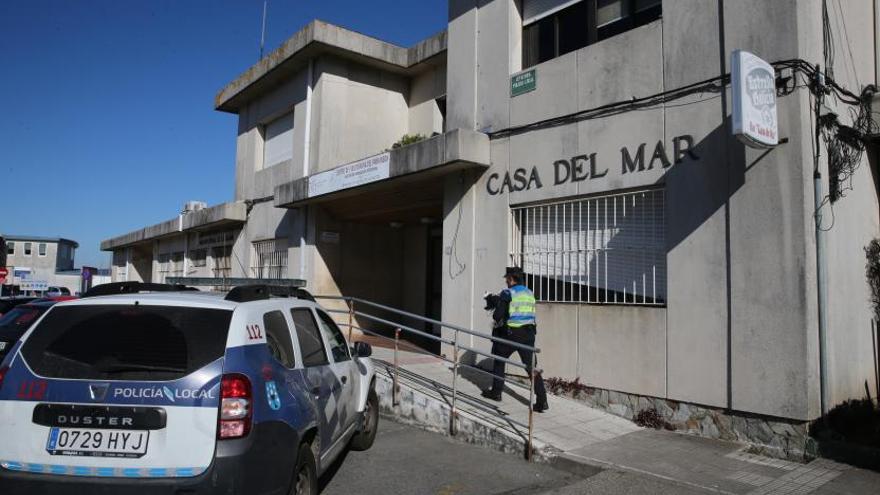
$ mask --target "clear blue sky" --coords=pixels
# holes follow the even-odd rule
[[[76,264],[108,266],[109,256],[98,249],[101,240],[174,217],[187,199],[215,204],[233,199],[236,116],[212,110],[214,94],[258,60],[263,0],[117,0],[87,1],[3,0],[0,4],[0,96],[3,100],[0,128],[0,233],[65,237],[79,241]],[[266,51],[273,49],[315,17],[407,47],[446,27],[447,1],[337,0],[306,1],[269,0]]]

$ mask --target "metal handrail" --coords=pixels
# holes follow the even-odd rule
[[[401,332],[405,332],[453,347],[453,356],[451,360],[444,355],[440,356],[431,355],[452,365],[452,393],[450,423],[449,428],[452,435],[457,433],[458,400],[460,394],[463,401],[473,404],[474,400],[458,391],[458,376],[462,368],[473,370],[496,378],[494,374],[475,366],[461,363],[460,351],[467,351],[497,360],[527,370],[527,365],[458,343],[461,333],[474,337],[483,338],[493,343],[501,343],[514,348],[533,352],[528,384],[529,393],[528,412],[528,424],[524,425],[510,418],[503,418],[510,423],[528,427],[527,449],[526,456],[528,460],[532,461],[533,411],[536,357],[540,349],[499,337],[437,320],[359,298],[342,296],[324,296],[316,295],[314,299],[344,301],[348,307],[347,311],[336,309],[326,309],[330,313],[348,315],[348,323],[340,324],[349,328],[349,342],[354,329],[393,342],[394,348],[392,383],[392,402],[395,406],[399,404],[399,384],[400,366],[399,357]],[[454,331],[454,339],[448,339],[355,309],[355,303],[379,309],[403,317],[431,324]],[[391,326],[395,329],[393,338],[359,327],[355,323],[356,317]],[[500,380],[525,388],[522,384],[502,376]],[[498,414],[499,410],[481,406],[480,409]],[[418,349],[417,353],[430,354]]]
[[[535,353],[541,353],[539,348],[523,344],[489,334],[447,323],[427,317],[419,315],[370,301],[355,297],[343,296],[322,296],[314,295],[316,299],[338,300],[355,302],[364,304],[399,314],[404,316],[447,328],[458,331],[463,333],[512,346],[517,348],[531,351]]]

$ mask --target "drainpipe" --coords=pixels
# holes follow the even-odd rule
[[[307,73],[306,106],[304,137],[303,166],[302,177],[308,177],[310,169],[311,129],[312,94],[313,92],[313,81],[314,59],[309,59]],[[300,209],[302,220],[302,226],[300,240],[300,278],[306,279],[305,273],[306,267],[306,237],[308,218],[308,205]]]
[[[816,245],[817,279],[817,302],[819,345],[820,401],[822,417],[825,417],[828,411],[829,387],[828,382],[827,349],[827,268],[825,249],[826,233],[823,227],[823,203],[824,195],[820,165],[820,130],[817,122],[815,131],[814,182],[814,214]],[[821,93],[825,86],[824,74],[817,65],[817,78],[816,85]],[[817,96],[814,110],[817,120],[820,114],[822,102],[821,96]]]
[[[880,49],[877,48],[880,47],[880,0],[874,0],[874,37],[875,41],[874,45],[875,57],[875,84],[880,86]]]

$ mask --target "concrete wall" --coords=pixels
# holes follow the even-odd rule
[[[312,134],[313,143],[310,172],[315,173],[382,152],[408,132],[409,109],[407,105],[409,81],[404,77],[349,61],[327,57],[322,57],[315,63],[316,81],[312,112],[313,123]]]
[[[430,69],[416,76],[411,80],[408,100],[409,110],[409,133],[430,136],[434,133],[442,133],[444,129],[444,118],[437,103],[436,99],[446,94],[446,82],[447,76],[445,64],[441,66]]]
[[[308,70],[304,69],[262,97],[250,102],[239,115],[236,162],[236,177],[235,200],[252,199],[271,196],[276,186],[303,176],[303,152],[305,135],[306,95]],[[293,159],[266,168],[263,167],[263,126],[275,119],[293,111],[294,119],[293,146]]]
[[[874,354],[877,340],[871,324],[872,313],[869,304],[869,288],[865,280],[865,259],[864,248],[870,240],[880,236],[877,213],[880,209],[877,192],[876,161],[870,161],[870,151],[863,158],[843,198],[822,210],[826,219],[828,260],[828,350],[830,397],[829,402],[831,406],[853,397],[862,397],[869,393],[873,397],[877,397]],[[865,85],[875,83],[875,53],[877,49],[873,31],[873,2],[830,2],[829,15],[837,49],[834,70],[835,79],[858,94]],[[851,121],[847,107],[832,104],[833,108],[847,122]]]
[[[818,346],[813,223],[811,126],[807,92],[800,90],[779,100],[780,133],[790,141],[770,151],[747,149],[730,135],[730,92],[698,94],[663,106],[519,134],[492,141],[492,167],[484,175],[447,178],[444,227],[444,320],[479,327],[485,323],[478,294],[497,287],[508,252],[508,206],[635,188],[662,187],[666,190],[668,303],[666,309],[541,305],[539,338],[547,371],[605,388],[775,416],[810,420],[818,415]],[[537,121],[682,86],[729,72],[729,52],[740,47],[771,61],[794,58],[821,61],[820,1],[781,0],[777,2],[665,0],[663,19],[536,66],[537,90],[514,98],[509,98],[510,75],[518,71],[521,30],[515,1],[507,0],[481,1],[450,1],[448,77],[449,125],[491,130]],[[836,224],[829,236],[829,259],[834,259],[830,289],[831,365],[835,401],[858,395],[873,366],[862,248],[877,232],[877,193],[866,163],[855,180],[864,185],[835,207]],[[847,23],[854,60],[838,55],[840,74],[853,64],[863,85],[874,71],[870,5],[846,8]],[[675,138],[687,135],[693,140],[693,155],[682,155],[669,169],[660,166],[637,173],[623,173],[620,149],[646,143],[648,159],[658,141],[672,154]],[[555,185],[553,161],[596,152],[602,177]],[[490,195],[485,187],[489,176],[534,167],[540,173],[544,187]],[[859,81],[845,81],[847,86],[860,90]]]

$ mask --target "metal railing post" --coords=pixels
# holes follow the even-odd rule
[[[532,463],[533,457],[532,443],[533,439],[533,421],[534,411],[532,405],[534,401],[534,391],[536,367],[536,353],[532,352],[530,367],[530,397],[528,405],[528,429],[527,460]]]
[[[348,314],[349,319],[348,324],[349,322],[349,328],[348,343],[352,342],[352,338],[354,321],[354,311],[355,313],[354,304],[355,304],[354,300],[350,300],[349,303],[349,316]]]
[[[395,331],[394,356],[394,366],[393,389],[392,391],[393,403],[396,407],[399,403],[399,340],[401,329],[397,328]]]
[[[457,432],[457,379],[459,372],[459,353],[458,340],[459,333],[456,329],[455,334],[453,348],[453,367],[452,390],[452,402],[450,418],[450,434],[454,436]]]

